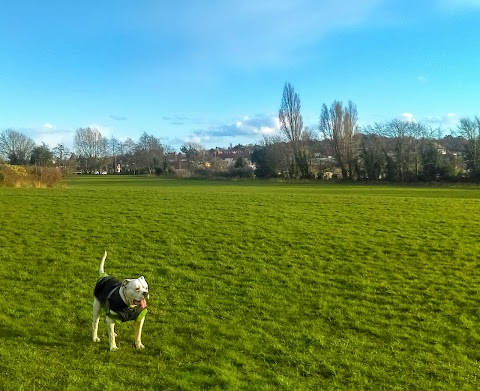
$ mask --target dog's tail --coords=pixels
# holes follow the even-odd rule
[[[99,275],[101,275],[105,274],[104,268],[104,264],[107,256],[107,251],[105,251],[104,255],[101,261],[99,268]]]

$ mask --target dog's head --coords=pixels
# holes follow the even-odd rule
[[[122,283],[123,290],[126,301],[127,299],[127,304],[139,306],[144,309],[147,305],[146,300],[149,299],[148,286],[147,282],[143,276],[136,279],[125,279]]]

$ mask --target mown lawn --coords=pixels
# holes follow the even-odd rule
[[[0,316],[0,389],[8,390],[205,390],[478,390],[480,385],[480,188],[470,187],[443,188],[236,182],[211,182],[134,177],[73,177],[63,189],[22,189],[0,188],[0,277],[4,304]],[[145,351],[133,350],[133,326],[130,322],[117,327],[119,352],[109,353],[104,319],[100,324],[101,343],[91,342],[91,302],[99,262],[105,248],[109,253],[105,270],[121,278],[144,274],[150,286],[151,298],[143,336]]]

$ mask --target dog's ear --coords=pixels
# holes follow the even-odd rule
[[[132,279],[125,279],[124,281],[123,279],[122,286],[122,287],[126,287],[131,280]]]
[[[141,276],[137,279],[144,280],[145,280],[144,276]]]

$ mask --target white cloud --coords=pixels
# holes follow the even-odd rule
[[[193,143],[203,145],[203,143],[204,143],[210,140],[210,137],[206,136],[200,137],[202,136],[191,136],[185,138],[185,142],[189,143]]]
[[[416,123],[417,121],[412,113],[404,112],[406,113],[402,113],[401,117],[403,121],[411,123]]]
[[[34,128],[20,128],[19,132],[20,131],[33,139],[34,142],[38,145],[44,143],[52,148],[59,144],[63,144],[69,146],[71,145],[74,135],[74,131],[65,129],[57,129],[57,127],[49,123],[45,123],[44,125]]]
[[[459,120],[458,114],[453,113],[446,113],[448,114],[429,116],[422,118],[421,122],[424,122],[435,128],[439,128],[452,129],[457,127]]]
[[[258,116],[253,118],[249,117],[244,117],[243,121],[237,121],[236,126],[237,132],[254,135],[269,135],[279,130],[279,125],[277,117],[266,117]]]
[[[185,142],[194,142],[213,147],[227,143],[233,143],[248,144],[254,142],[259,142],[263,137],[277,133],[280,128],[278,117],[270,114],[258,114],[253,116],[245,116],[240,119],[218,123],[211,124],[201,123],[196,124],[197,128],[188,136],[184,138]]]
[[[412,123],[420,123],[425,124],[433,128],[450,129],[456,128],[459,122],[459,118],[457,114],[451,112],[449,113],[438,115],[432,115],[422,116],[417,118],[414,114],[406,112],[401,114],[400,119],[405,122]]]
[[[427,77],[423,76],[425,75],[420,75],[418,76],[417,77],[417,81],[421,84],[426,84],[428,81]]]
[[[34,140],[36,144],[39,144],[44,143],[50,147],[54,147],[59,144],[65,144],[67,140],[65,139],[67,138],[64,133],[45,133],[43,134],[38,134],[34,136]]]
[[[225,123],[211,127],[206,130],[199,130],[195,132],[196,136],[223,137],[254,136],[259,135],[257,136],[269,135],[279,130],[279,126],[278,119],[270,115],[257,115],[252,117],[246,116],[239,120]]]
[[[101,134],[103,137],[107,137],[108,138],[112,136],[112,128],[97,124],[90,124],[89,127],[97,129]]]

